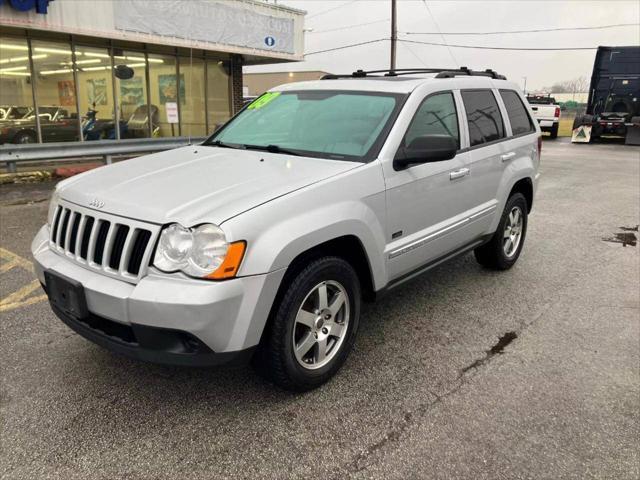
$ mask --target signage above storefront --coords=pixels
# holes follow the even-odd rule
[[[17,10],[25,12],[35,9],[36,12],[40,14],[48,14],[48,9],[49,3],[54,0],[0,0],[0,6],[7,4]]]
[[[128,0],[113,3],[115,28],[119,30],[196,41],[200,41],[294,54],[294,18],[280,17],[259,13],[242,2],[232,3],[210,0],[171,0],[170,4],[171,8],[160,8],[155,0]]]

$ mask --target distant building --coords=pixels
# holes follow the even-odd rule
[[[280,72],[258,73],[245,73],[243,76],[243,92],[245,97],[250,96],[256,96],[261,94],[269,89],[281,84],[320,79],[324,75],[328,74],[328,72],[320,71],[297,71],[295,72]]]

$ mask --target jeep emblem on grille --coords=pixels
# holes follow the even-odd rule
[[[94,198],[89,202],[89,206],[99,209],[100,209],[104,206],[104,202],[96,198]]]

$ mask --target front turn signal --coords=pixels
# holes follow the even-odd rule
[[[246,241],[238,241],[230,244],[225,258],[221,265],[216,270],[205,277],[205,278],[215,280],[221,280],[235,277],[239,269],[246,249]]]

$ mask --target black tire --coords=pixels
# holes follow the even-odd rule
[[[559,125],[560,124],[556,123],[551,127],[550,132],[550,138],[555,139],[557,138],[558,134]]]
[[[484,267],[497,270],[506,270],[511,268],[516,262],[522,250],[526,235],[528,221],[527,216],[528,208],[526,198],[520,193],[515,193],[509,198],[507,202],[496,231],[490,241],[474,250],[476,260]],[[516,250],[509,256],[506,254],[504,246],[504,234],[509,220],[509,216],[514,208],[519,208],[522,215],[522,222],[521,235]]]
[[[354,343],[358,327],[361,299],[361,291],[358,277],[352,266],[342,258],[327,256],[312,261],[285,278],[284,289],[279,301],[272,310],[272,317],[259,349],[253,360],[254,365],[260,374],[266,377],[282,388],[293,391],[307,391],[318,387],[330,379],[344,363]],[[294,352],[296,317],[305,300],[321,282],[338,282],[346,292],[349,311],[349,321],[341,343],[337,345],[337,349],[326,365],[311,369],[303,367]],[[310,351],[318,348],[315,344]],[[347,310],[342,310],[344,316]]]
[[[17,144],[23,144],[36,143],[37,140],[36,135],[30,132],[19,132],[14,138],[12,143]]]
[[[590,115],[577,115],[574,119],[573,126],[573,130],[574,130],[580,126],[585,125],[591,125],[594,118]]]

